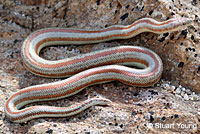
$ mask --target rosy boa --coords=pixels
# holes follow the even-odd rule
[[[55,100],[71,96],[79,92],[88,86],[99,83],[117,80],[130,85],[144,87],[153,85],[160,79],[163,68],[162,62],[158,55],[148,49],[134,46],[122,46],[110,48],[77,56],[70,58],[54,61],[45,60],[39,56],[40,50],[47,46],[63,44],[75,44],[77,45],[103,42],[118,39],[125,39],[133,37],[143,32],[151,32],[159,34],[181,30],[193,21],[191,19],[181,18],[177,19],[177,18],[168,20],[163,22],[159,22],[150,18],[143,18],[130,25],[125,26],[119,25],[115,25],[107,28],[95,30],[72,29],[62,28],[49,28],[36,31],[26,38],[23,44],[21,52],[22,52],[22,56],[25,67],[31,72],[37,75],[47,77],[70,77],[64,80],[56,82],[28,87],[20,90],[11,96],[7,101],[5,105],[5,114],[12,122],[25,122],[32,119],[42,117],[61,117],[70,116],[81,112],[91,106],[96,105],[105,105],[111,102],[111,101],[102,97],[91,98],[77,105],[69,107],[38,106],[33,106],[21,108],[27,104],[38,101],[42,101]],[[136,68],[127,67],[123,65],[135,66]]]

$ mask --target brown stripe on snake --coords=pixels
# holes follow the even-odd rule
[[[156,71],[157,73],[158,64],[156,64],[156,66],[154,70],[149,74],[143,75],[139,75],[124,71],[118,70],[109,69],[99,70],[95,72],[90,72],[86,74],[84,74],[78,77],[76,77],[73,79],[67,80],[69,81],[61,82],[62,83],[46,86],[37,87],[30,89],[28,89],[29,93],[31,91],[33,91],[48,89],[56,89],[57,87],[61,87],[65,85],[68,85],[74,82],[75,81],[79,81],[79,80],[95,74],[99,74],[104,73],[111,72],[123,74],[132,77],[142,77],[140,78],[149,77],[151,75],[153,76]],[[98,82],[107,81],[116,80],[118,79],[113,79],[105,80],[107,79],[103,79],[99,80],[93,81],[90,83],[88,83],[79,87],[72,89],[74,90],[69,90],[66,92],[62,94],[49,95],[45,96],[37,96],[25,98],[24,100],[22,99],[16,102],[15,104],[18,104],[23,101],[28,100],[32,100],[36,98],[41,99],[45,99],[50,97],[51,98],[57,98],[59,96],[64,96],[68,94],[70,94],[74,92],[79,89],[81,89],[90,85],[94,84]],[[122,80],[118,80],[130,85],[141,86],[148,86],[149,84],[148,82],[147,84],[141,83],[135,83],[127,82]],[[22,93],[27,92],[27,90],[23,90],[25,91],[21,91],[12,96],[13,97],[18,96],[16,95],[24,94]],[[152,83],[153,82],[149,83],[152,84]]]
[[[93,52],[90,54],[83,56],[78,59],[65,60],[65,62],[62,60],[57,61],[56,63],[39,58],[37,54],[45,45],[60,43],[84,44],[101,42],[109,40],[130,38],[140,33],[144,32],[163,33],[181,30],[192,22],[192,20],[184,18],[174,19],[163,22],[158,22],[149,18],[144,18],[128,26],[115,26],[97,30],[66,29],[54,28],[39,30],[28,36],[22,46],[22,58],[24,58],[24,64],[27,69],[36,74],[48,77],[54,77],[77,73],[73,76],[64,80],[53,83],[38,85],[22,89],[13,95],[7,100],[4,111],[9,120],[16,122],[25,122],[32,119],[42,117],[57,117],[70,116],[78,113],[93,105],[99,105],[97,104],[105,105],[111,102],[109,99],[103,98],[92,98],[87,100],[80,104],[70,107],[66,107],[34,106],[23,108],[22,107],[29,103],[39,101],[60,99],[66,97],[68,97],[82,90],[86,87],[100,82],[104,82],[118,80],[126,84],[145,87],[153,85],[160,79],[163,68],[162,62],[158,55],[150,50],[144,48],[131,46],[122,46],[107,50],[102,50],[97,53]],[[118,60],[118,63],[126,63],[132,64],[132,61],[139,68],[142,66],[142,69],[136,69],[119,65],[109,65],[112,64],[116,64]],[[68,72],[61,70],[66,68],[71,65],[75,68],[72,70],[67,70]],[[112,59],[108,60],[104,58],[103,60],[100,58],[112,55]],[[136,57],[128,57],[132,50]],[[123,60],[116,56],[120,55],[126,55]],[[83,63],[87,62],[87,60],[90,60],[86,66],[82,67]],[[90,63],[90,61],[94,61],[98,60],[97,64]]]
[[[163,32],[173,29],[173,26],[172,28],[168,28],[160,30],[151,29],[147,27],[142,27],[144,28],[140,28],[135,31],[130,32],[127,34],[122,34],[124,35],[120,34],[120,35],[107,36],[96,38],[91,39],[89,38],[90,39],[82,38],[77,38],[79,39],[75,38],[74,39],[72,38],[48,38],[41,41],[36,45],[36,49],[35,51],[37,52],[39,47],[41,46],[39,45],[46,43],[46,42],[59,41],[82,41],[97,40],[101,40],[109,38],[121,36],[122,37],[129,36],[133,33],[138,31],[142,29],[147,29],[151,31],[159,32]],[[34,61],[34,59],[30,58],[31,57],[29,53],[28,52],[29,50],[28,49],[30,44],[28,41],[26,44],[25,50],[27,55],[25,55],[31,59],[29,60],[33,62],[32,63],[37,65],[38,66],[46,67],[49,68],[47,67],[52,68],[53,66],[53,68],[55,67],[66,66],[67,64],[71,64],[69,63],[63,63],[52,65],[44,64],[42,65],[42,63],[38,63],[37,61]],[[78,62],[80,62],[79,60]],[[73,62],[72,64],[74,64]],[[31,38],[30,39],[31,41]]]
[[[31,62],[36,65],[39,66],[41,66],[45,68],[57,68],[62,66],[66,66],[71,64],[75,64],[80,62],[84,62],[90,59],[92,59],[105,56],[110,55],[114,53],[132,52],[138,52],[146,54],[151,54],[148,52],[144,51],[140,49],[134,48],[123,48],[119,49],[115,50],[117,51],[113,50],[107,51],[99,53],[89,56],[83,57],[85,58],[71,60],[66,62],[59,63],[50,65],[49,64],[45,64],[35,61],[33,58],[32,59],[30,54],[27,55],[30,60],[31,58]],[[28,53],[28,49],[27,49],[24,51]],[[147,64],[147,62],[144,63]],[[152,54],[151,55],[152,57]],[[142,64],[142,61],[141,62]]]
[[[149,63],[148,63],[144,60],[131,58],[127,58],[125,59],[115,60],[104,63],[97,64],[89,67],[87,69],[94,68],[99,66],[110,65],[114,64],[118,64],[126,62],[135,62],[143,64],[148,67]],[[53,78],[68,76],[76,74],[86,69],[83,69],[82,69],[71,72],[68,72],[56,74],[47,74],[39,72],[36,71],[30,68],[25,64],[24,65],[26,68],[28,70],[34,74],[41,75],[39,76],[51,77],[55,77]]]
[[[85,88],[86,87],[90,85],[92,85],[96,83],[99,83],[109,81],[113,81],[117,79],[105,79],[103,80],[98,80],[91,82],[93,83],[88,83],[79,87],[77,87],[77,88],[65,93],[57,95],[39,96],[37,97],[27,98],[20,100],[15,103],[14,104],[15,108],[16,106],[16,105],[24,101],[35,99],[40,99],[38,98],[42,99],[53,98],[51,97],[55,98],[61,96],[65,96],[66,94],[70,94],[79,89]],[[145,86],[138,83],[132,83],[122,80],[118,80],[126,84],[138,86]],[[161,75],[156,80],[146,84],[146,86],[150,86],[152,85],[160,79]],[[31,109],[32,108],[27,108],[29,109],[24,109],[24,110],[19,112],[15,112],[9,111],[11,113],[16,114],[18,113],[27,111]],[[34,106],[32,107],[37,107],[35,106]],[[38,90],[40,90],[39,88]]]

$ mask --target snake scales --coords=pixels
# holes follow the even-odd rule
[[[162,62],[158,55],[149,49],[133,46],[124,46],[116,47],[77,56],[70,58],[54,61],[45,60],[39,56],[40,50],[45,47],[52,45],[67,44],[76,44],[78,45],[103,42],[118,39],[125,39],[133,37],[143,32],[152,32],[158,34],[180,30],[182,29],[191,23],[191,19],[182,18],[176,19],[171,19],[163,22],[159,22],[150,18],[143,18],[130,25],[125,26],[119,25],[115,25],[107,28],[95,30],[72,29],[60,28],[49,28],[36,31],[27,37],[22,46],[22,56],[25,67],[31,72],[39,76],[56,78],[61,77],[70,77],[64,80],[56,82],[28,87],[20,90],[11,96],[7,101],[5,105],[5,114],[12,122],[25,122],[32,119],[42,117],[61,117],[74,115],[86,109],[91,106],[100,104],[105,105],[111,102],[110,100],[103,98],[91,98],[77,105],[69,107],[38,106],[34,106],[23,108],[22,107],[30,103],[38,101],[56,100],[76,94],[88,86],[97,83],[107,82],[114,80],[118,80],[129,85],[145,87],[155,84],[160,79],[163,68]],[[124,65],[135,66],[139,68],[124,67]]]

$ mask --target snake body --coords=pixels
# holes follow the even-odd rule
[[[103,98],[91,98],[77,105],[74,105],[70,107],[36,106],[21,108],[26,105],[33,102],[42,101],[55,100],[71,96],[81,91],[86,87],[94,84],[117,80],[130,85],[144,87],[150,86],[156,83],[160,79],[163,68],[162,62],[158,55],[148,49],[134,46],[120,46],[94,52],[56,61],[50,61],[39,57],[40,50],[46,46],[64,44],[75,44],[79,45],[83,44],[96,43],[118,39],[125,39],[133,37],[143,32],[152,32],[158,34],[175,31],[179,30],[191,23],[190,19],[183,18],[177,19],[171,19],[163,22],[159,22],[153,19],[147,18],[143,18],[130,25],[125,26],[119,25],[115,25],[107,28],[96,30],[71,29],[57,28],[49,28],[36,31],[26,38],[22,46],[22,56],[25,67],[31,72],[39,76],[56,78],[61,77],[70,77],[61,81],[40,85],[32,86],[22,89],[11,96],[7,101],[5,105],[5,114],[12,122],[25,122],[32,119],[42,117],[62,117],[74,115],[86,109],[91,106],[100,104],[101,105],[105,105],[111,102],[110,100]],[[137,68],[128,67],[123,65],[133,66]]]

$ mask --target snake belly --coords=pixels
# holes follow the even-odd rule
[[[41,101],[55,100],[71,96],[83,90],[84,88],[97,83],[102,83],[117,80],[130,85],[141,87],[145,87],[153,85],[160,79],[163,68],[162,62],[158,55],[152,51],[146,48],[135,46],[120,46],[106,49],[56,61],[51,61],[41,58],[39,55],[41,49],[48,46],[55,45],[71,44],[78,45],[96,43],[119,39],[125,39],[133,37],[143,32],[152,32],[158,34],[180,30],[189,25],[193,20],[184,18],[175,19],[171,19],[163,22],[159,22],[150,18],[143,18],[130,25],[125,26],[119,25],[115,25],[107,28],[95,30],[91,30],[59,28],[47,28],[36,31],[26,38],[22,46],[22,56],[25,67],[31,72],[39,76],[55,78],[64,77],[70,77],[63,80],[51,83],[44,84],[27,87],[18,91],[8,99],[5,105],[5,113],[8,119],[16,123],[25,122],[34,118],[47,117],[64,117],[77,114],[91,106],[96,105],[105,105],[111,102],[111,101],[105,98],[99,97],[89,99],[77,105],[73,105],[69,107],[39,106],[33,106],[22,108],[27,104],[34,102]]]

